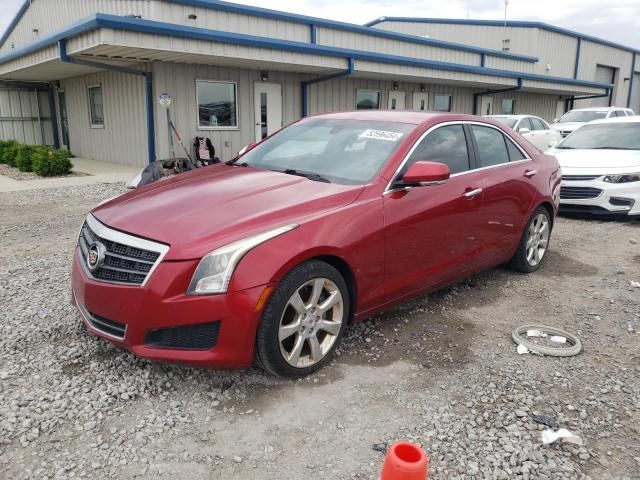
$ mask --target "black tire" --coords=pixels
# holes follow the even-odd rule
[[[508,264],[508,267],[518,272],[527,274],[537,271],[543,263],[549,248],[550,237],[552,226],[552,220],[548,211],[545,207],[541,206],[534,211],[526,225],[520,240],[517,251]],[[529,238],[530,229],[532,224],[539,215],[544,215],[548,223],[549,233],[546,249],[542,258],[540,261],[533,265],[529,261],[527,258],[527,242]]]
[[[340,343],[349,319],[350,307],[349,289],[344,279],[337,269],[323,261],[308,261],[298,266],[286,275],[278,285],[265,308],[257,331],[255,359],[256,365],[272,375],[287,378],[297,378],[306,376],[324,367],[331,359]],[[286,361],[280,349],[279,333],[280,323],[290,298],[298,289],[306,283],[317,278],[326,278],[335,284],[340,292],[343,306],[342,323],[336,339],[330,349],[321,360],[310,366],[302,368],[294,367]]]

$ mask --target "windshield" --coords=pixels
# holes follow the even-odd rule
[[[313,180],[321,178],[335,183],[356,184],[364,184],[370,182],[410,132],[415,129],[415,125],[389,122],[318,118],[297,123],[272,136],[238,159],[237,164],[307,176]]]
[[[640,122],[628,123],[612,123],[590,124],[581,127],[569,136],[556,147],[560,149],[611,149],[640,150]]]
[[[575,111],[571,111],[567,113],[560,118],[558,122],[560,123],[577,122],[582,122],[584,123],[599,119],[605,119],[607,115],[607,111],[581,111],[577,110]]]
[[[505,125],[510,128],[514,128],[518,120],[517,118],[505,117],[490,117],[493,119]]]

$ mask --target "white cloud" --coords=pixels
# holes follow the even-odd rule
[[[235,0],[239,3],[308,15],[361,24],[382,16],[401,16],[492,19],[502,19],[504,14],[504,0],[451,0],[432,2],[421,0],[404,0],[394,3],[384,0],[300,0],[293,2],[289,0]],[[508,15],[509,19],[540,21],[553,24],[635,47],[640,49],[640,2],[636,0],[557,0],[509,0]],[[0,32],[4,30],[24,0],[0,0]]]

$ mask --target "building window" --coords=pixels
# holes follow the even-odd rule
[[[514,114],[515,112],[515,101],[512,99],[502,99],[501,104],[501,113],[504,114]]]
[[[356,110],[375,110],[379,109],[380,105],[380,91],[374,90],[356,89]]]
[[[102,93],[102,88],[99,84],[98,86],[92,86],[88,88],[89,107],[90,119],[90,124],[92,128],[103,128],[105,124],[104,123],[103,98]]]
[[[197,80],[196,84],[198,111],[198,129],[234,129],[238,128],[237,102],[237,84],[234,82],[226,82],[202,80]]]
[[[434,101],[434,110],[442,112],[451,112],[452,96],[448,95],[436,94]]]

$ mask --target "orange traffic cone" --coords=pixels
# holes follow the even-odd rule
[[[390,446],[388,450],[381,474],[381,480],[426,480],[428,472],[428,458],[424,451],[414,443],[406,442],[399,442]]]

